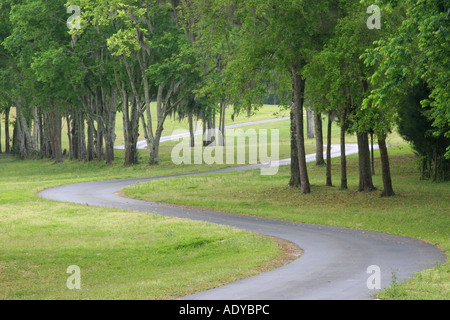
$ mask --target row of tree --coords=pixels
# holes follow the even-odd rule
[[[12,149],[21,157],[44,156],[62,162],[61,129],[63,120],[68,125],[69,158],[84,161],[97,160],[114,161],[115,125],[117,111],[122,112],[125,144],[125,165],[138,163],[137,143],[141,127],[148,146],[151,166],[159,163],[159,144],[167,117],[188,118],[193,143],[193,122],[195,118],[203,120],[205,132],[217,126],[224,132],[226,107],[233,104],[235,112],[250,111],[267,101],[268,96],[291,110],[291,185],[306,193],[311,191],[306,162],[303,114],[307,103],[317,125],[318,156],[322,155],[321,130],[322,116],[328,116],[327,136],[331,138],[331,124],[337,120],[341,129],[341,147],[344,151],[346,134],[352,133],[358,136],[360,191],[374,191],[368,137],[376,135],[380,147],[383,181],[383,196],[394,196],[391,178],[386,138],[397,125],[401,134],[411,142],[422,159],[423,178],[433,173],[434,180],[448,179],[450,153],[449,70],[449,5],[443,0],[376,0],[382,16],[366,10],[370,4],[355,0],[330,1],[270,0],[74,0],[67,4],[62,0],[0,0],[0,110],[7,118],[12,106],[16,109]],[[341,158],[341,189],[347,189],[346,157]],[[331,158],[327,154],[327,184],[331,185]],[[372,29],[368,20],[381,20],[380,29]],[[67,23],[69,4],[75,13]],[[214,141],[214,136],[208,136],[206,145]]]

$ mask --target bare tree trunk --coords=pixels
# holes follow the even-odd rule
[[[340,189],[343,190],[347,190],[348,188],[347,175],[347,169],[346,148],[346,125],[347,111],[345,108],[342,112],[341,119],[340,138],[341,160],[341,185]]]
[[[44,136],[44,130],[43,126],[44,126],[42,113],[38,113],[39,129],[39,134],[40,140],[39,138],[40,148],[40,153],[43,155],[45,155],[45,151]]]
[[[135,99],[131,99],[131,111],[129,105],[128,93],[122,89],[123,118],[124,126],[125,150],[125,158],[124,162],[125,166],[133,165],[138,163],[137,145],[139,122],[139,116]]]
[[[208,126],[205,114],[202,119],[202,128],[203,132],[202,139],[203,143],[202,141],[204,147],[208,145],[207,136]]]
[[[216,114],[215,109],[210,120],[209,125],[209,129],[210,129],[212,145],[215,146],[216,144]]]
[[[108,165],[111,165],[114,161],[114,146],[116,137],[115,130],[116,117],[117,107],[117,92],[114,88],[110,88],[109,92],[104,92],[104,89],[102,89],[102,101],[103,99],[102,118],[104,119],[104,123],[103,127],[105,143],[105,160]]]
[[[434,164],[433,171],[433,182],[437,182],[438,180],[438,154],[437,145],[434,146],[433,155],[433,160]]]
[[[372,175],[375,175],[375,171],[374,154],[374,136],[373,132],[370,133],[371,145],[371,169]]]
[[[94,126],[92,118],[89,116],[88,115],[87,124],[88,125],[87,132],[87,161],[93,161],[95,152],[94,149]]]
[[[320,112],[316,112],[314,116],[315,128],[316,148],[316,165],[324,165],[325,163],[324,159],[324,155],[323,144],[324,146],[323,139],[322,118],[322,114]]]
[[[161,84],[158,89],[157,98],[157,126],[156,131],[154,136],[151,140],[149,146],[150,156],[149,161],[149,165],[159,165],[159,146],[160,140],[163,130],[163,125],[166,117],[165,112],[165,108],[163,100],[163,92],[164,88]]]
[[[7,107],[5,110],[5,151],[6,153],[10,153],[10,142],[9,125],[9,121],[10,107]]]
[[[152,136],[148,136],[152,134],[152,126],[151,113],[149,108],[146,108],[146,112],[148,117],[148,128],[145,124],[145,119],[141,113],[139,112],[140,104],[138,91],[136,87],[131,68],[126,59],[121,59],[126,68],[133,95],[131,103],[131,110],[129,110],[128,103],[129,105],[128,94],[125,90],[122,84],[122,99],[126,105],[126,113],[124,104],[124,130],[126,126],[125,143],[125,165],[138,164],[137,143],[139,123],[139,118],[141,118],[144,132],[147,141],[147,145],[151,148],[152,141]],[[145,85],[146,76],[141,73],[141,77],[143,77]],[[137,118],[137,124],[135,123]]]
[[[63,161],[62,156],[61,135],[61,116],[60,116],[58,111],[52,109],[51,114],[52,123],[51,128],[52,126],[51,132],[52,142],[54,154],[55,163],[62,163]]]
[[[86,141],[85,132],[85,121],[84,114],[83,110],[80,110],[78,114],[78,123],[77,128],[78,126],[78,160],[81,161],[86,161],[87,159]]]
[[[220,110],[219,129],[221,136],[222,134],[223,139],[218,139],[218,145],[222,146],[224,145],[225,137],[225,126],[226,110],[227,106],[225,102],[223,100],[220,105]]]
[[[33,149],[36,154],[39,152],[39,131],[40,133],[39,124],[39,114],[38,109],[35,105],[32,110],[33,120],[33,126],[32,143],[32,147]]]
[[[393,189],[391,175],[390,170],[390,166],[388,152],[386,144],[386,136],[384,135],[380,135],[382,136],[378,136],[378,142],[380,150],[382,170],[383,190],[381,196],[386,197],[390,197],[395,196],[395,194]]]
[[[290,114],[291,120],[290,132],[291,140],[291,178],[289,184],[289,186],[296,188],[299,188],[301,184],[300,180],[300,176],[298,159],[298,155],[296,137],[296,132],[295,119],[293,111],[292,110]]]
[[[314,139],[315,135],[314,128],[314,114],[312,110],[311,106],[307,106],[307,138],[310,139]]]
[[[190,145],[192,148],[195,147],[195,137],[194,133],[193,116],[193,112],[191,111],[189,111],[188,116],[189,127],[190,137]]]
[[[158,165],[159,163],[159,150],[161,135],[162,137],[163,128],[162,126],[158,126],[155,133],[155,138],[150,150],[150,159],[149,164],[152,165]]]
[[[311,192],[310,185],[307,168],[305,146],[304,132],[303,115],[303,107],[305,87],[305,82],[303,78],[299,74],[300,68],[298,65],[294,65],[292,69],[293,99],[294,101],[293,107],[296,124],[296,139],[298,152],[299,164],[300,177],[301,185],[301,193],[307,194]]]
[[[328,118],[327,137],[327,157],[326,182],[327,186],[333,187],[332,180],[332,175],[331,168],[332,164],[331,155],[331,144],[332,140],[331,138],[332,132],[333,114],[331,110],[328,114]]]
[[[69,159],[72,160],[74,159],[74,151],[76,148],[76,138],[74,140],[74,137],[76,137],[76,129],[75,130],[76,123],[74,118],[73,121],[73,126],[71,126],[70,114],[69,116],[68,114],[66,118],[67,126],[67,133],[69,145]]]
[[[46,158],[50,159],[54,157],[54,153],[52,141],[52,136],[51,131],[52,133],[52,119],[51,115],[49,111],[44,111],[43,115],[41,119],[41,150]]]
[[[101,117],[99,117],[97,121],[97,131],[95,137],[95,141],[96,157],[99,162],[103,160],[103,155],[104,157],[103,150],[103,121]]]
[[[376,189],[373,184],[372,177],[370,162],[370,155],[368,133],[357,133],[358,146],[359,160],[359,186],[358,191],[362,191],[369,192],[373,191]]]
[[[17,152],[20,159],[24,159],[30,156],[31,135],[30,135],[26,119],[24,117],[20,107],[19,106],[20,103],[17,103],[16,112],[17,112],[16,121],[16,128],[15,137],[13,145],[13,149]]]
[[[13,129],[12,147],[12,151],[13,153],[17,151],[19,149],[18,146],[18,124],[19,123],[15,122]]]

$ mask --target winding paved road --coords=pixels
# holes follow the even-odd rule
[[[260,124],[264,124],[282,121],[290,120],[290,117],[284,117],[280,118],[272,119],[253,121],[244,123],[241,123],[225,126],[225,129],[231,129],[257,125]],[[161,143],[169,141],[176,140],[190,136],[190,132],[187,132],[183,134],[176,134],[169,136],[161,137]],[[147,149],[147,144],[146,140],[141,140],[137,142],[137,149],[142,150]],[[203,130],[196,130],[193,135],[203,135]],[[125,145],[115,146],[115,149],[121,150],[125,149]]]
[[[161,179],[168,179],[187,175],[220,174],[230,172],[259,169],[261,165],[248,166],[203,172],[146,178],[93,182],[62,186],[45,190],[39,193],[41,197],[52,200],[131,210],[225,225],[287,240],[302,248],[303,253],[300,258],[280,268],[222,286],[214,289],[182,298],[188,300],[332,300],[359,300],[372,299],[376,291],[367,289],[367,281],[372,274],[367,272],[368,266],[377,265],[381,271],[381,287],[385,288],[391,284],[392,273],[400,280],[408,279],[415,273],[445,261],[447,255],[433,245],[411,238],[345,228],[297,223],[185,207],[128,199],[115,195],[118,190],[137,183]],[[346,154],[353,154],[357,152],[357,146],[349,144]],[[340,156],[339,146],[332,146],[333,157]],[[280,165],[289,165],[290,159],[280,161]],[[314,161],[315,155],[310,155],[307,161]]]

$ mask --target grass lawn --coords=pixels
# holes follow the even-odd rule
[[[285,253],[286,244],[273,239],[227,227],[120,210],[99,208],[43,200],[35,194],[41,190],[58,185],[89,181],[160,175],[223,168],[231,165],[200,165],[175,166],[171,161],[170,152],[176,141],[162,145],[161,165],[154,167],[147,166],[148,156],[147,151],[140,151],[141,164],[129,167],[123,167],[123,151],[116,150],[116,164],[108,166],[101,162],[81,163],[74,160],[55,165],[48,160],[31,160],[19,161],[9,155],[0,154],[0,294],[0,299],[169,299],[201,291],[256,274],[283,264],[290,258]],[[81,290],[68,290],[66,283],[69,276],[66,272],[70,265],[78,265],[81,270]],[[270,107],[250,118],[243,117],[243,122],[272,118],[277,108]]]
[[[203,171],[228,167],[233,165],[173,165],[170,152],[179,142],[174,141],[161,144],[160,165],[156,167],[147,166],[148,154],[147,150],[139,151],[140,165],[123,167],[123,151],[117,150],[115,164],[108,166],[101,162],[82,163],[69,161],[56,165],[46,160],[32,160],[18,161],[8,154],[0,156],[0,299],[169,299],[210,288],[272,268],[285,262],[287,257],[275,240],[225,227],[120,210],[98,208],[43,200],[35,194],[43,189],[70,183]],[[354,192],[357,185],[357,156],[349,157],[349,191],[340,191],[338,187],[325,187],[325,167],[309,166],[313,193],[305,196],[287,186],[290,168],[282,167],[276,176],[261,176],[259,171],[213,176],[186,177],[142,184],[125,189],[126,195],[140,199],[210,208],[229,212],[256,215],[309,223],[333,225],[392,233],[419,238],[437,244],[448,253],[450,245],[448,208],[450,203],[449,183],[435,184],[429,181],[420,181],[411,150],[397,134],[389,137],[394,185],[397,196],[389,199],[379,198],[379,193],[359,194]],[[449,299],[449,262],[443,265],[423,272],[406,284],[395,284],[380,296],[387,299]],[[280,129],[280,159],[290,158],[289,120],[242,129]],[[67,267],[77,264],[81,269],[82,291],[67,290]],[[242,116],[234,123],[288,116],[273,106],[267,106],[250,118]],[[164,135],[170,135],[174,129],[187,128],[186,123],[169,120]],[[339,159],[333,159],[333,183],[339,184]],[[380,165],[377,158],[375,184],[381,188]],[[315,152],[315,140],[306,140],[306,153]],[[332,144],[339,143],[339,129],[333,126]],[[118,119],[118,145],[121,141],[121,119]],[[210,199],[211,190],[222,195]],[[347,143],[356,143],[356,137],[348,137]]]
[[[358,184],[357,167],[357,156],[350,156],[349,161],[349,191],[339,191],[339,159],[333,160],[333,180],[336,187],[325,187],[325,167],[318,167],[313,164],[309,165],[313,194],[303,195],[287,186],[290,175],[290,167],[283,167],[276,176],[261,176],[258,171],[231,173],[219,176],[215,175],[188,177],[143,183],[124,189],[126,196],[144,200],[209,208],[217,210],[315,224],[331,225],[390,233],[418,238],[438,245],[447,252],[450,248],[449,232],[450,218],[448,211],[450,204],[450,182],[438,184],[420,180],[414,157],[406,144],[400,144],[390,150],[392,171],[394,186],[397,196],[392,198],[381,198],[378,191],[368,194],[355,192]],[[450,273],[449,262],[445,264],[423,272],[406,284],[394,284],[379,296],[385,299],[450,299]],[[377,157],[374,183],[378,188],[382,188],[379,159]],[[211,190],[220,197],[209,197]],[[399,142],[398,138],[394,136],[390,143]]]
[[[85,181],[168,173],[175,169],[164,167],[148,171],[144,165],[126,169],[120,165],[109,167],[96,163],[87,164],[67,161],[60,165],[54,165],[49,161],[18,161],[10,156],[0,155],[1,192],[0,198],[0,299],[169,299],[204,290],[225,283],[256,274],[284,263],[285,255],[276,240],[226,227],[140,213],[54,202],[39,198],[36,193],[42,189],[58,185]],[[70,265],[80,266],[82,290],[67,290],[66,283],[69,276],[66,271]]]

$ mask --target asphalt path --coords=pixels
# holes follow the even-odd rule
[[[447,255],[434,245],[412,238],[345,228],[297,223],[179,206],[137,200],[120,197],[117,193],[121,189],[138,183],[190,175],[221,174],[249,170],[256,170],[267,164],[238,167],[194,173],[155,177],[93,182],[62,186],[45,190],[39,193],[41,197],[51,200],[136,211],[229,226],[290,241],[303,250],[301,257],[280,268],[266,272],[210,290],[181,298],[188,300],[356,300],[373,299],[378,290],[369,287],[375,274],[369,267],[376,266],[380,269],[381,290],[392,284],[393,275],[400,281],[408,279],[417,272],[445,261]],[[357,145],[350,145],[345,148],[348,155],[357,153]],[[332,145],[332,157],[340,156],[340,149],[338,145]],[[279,165],[290,165],[290,159],[279,161]],[[307,161],[314,161],[316,155],[309,155]]]
[[[244,127],[270,123],[290,120],[290,117],[284,117],[282,118],[270,119],[253,121],[249,122],[236,124],[225,126],[225,130]],[[176,140],[188,137],[191,135],[186,129],[186,132],[178,134],[175,134],[168,136],[161,137],[160,143]],[[147,144],[146,140],[141,140],[137,142],[137,149],[142,150],[147,149]],[[193,135],[203,135],[203,130],[196,130]],[[115,149],[122,150],[126,149],[124,145],[120,145],[115,147]]]

